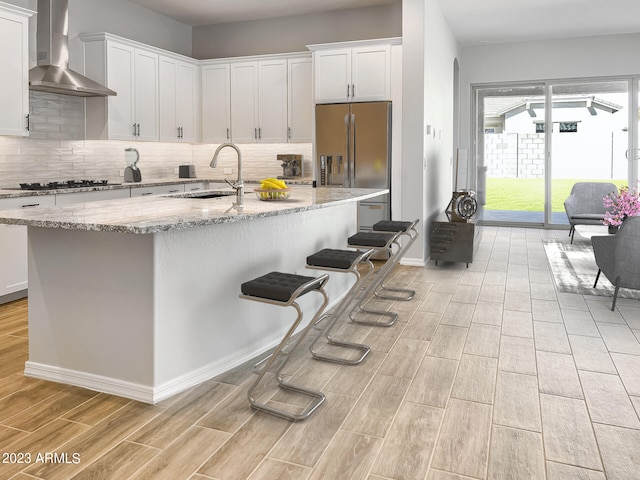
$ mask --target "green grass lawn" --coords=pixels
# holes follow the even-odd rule
[[[544,179],[492,178],[487,177],[486,182],[486,210],[536,211],[541,213],[544,209]],[[552,181],[552,212],[564,212],[563,203],[569,195],[573,184],[580,181],[608,181],[620,187],[627,185],[627,180],[600,180],[578,179],[558,179]]]

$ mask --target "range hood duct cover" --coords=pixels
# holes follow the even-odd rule
[[[70,69],[68,65],[69,54],[68,49],[68,0],[38,0],[37,31],[37,66],[29,70],[29,90],[85,97],[117,95],[114,91]]]

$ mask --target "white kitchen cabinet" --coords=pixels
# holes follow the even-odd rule
[[[262,142],[274,143],[287,141],[287,64],[286,59],[274,59],[252,62],[231,63],[231,135],[234,142],[239,143]]]
[[[183,193],[185,190],[185,184],[166,184],[168,185],[133,187],[131,189],[131,197],[141,197],[146,196],[168,194],[175,193]]]
[[[193,142],[197,141],[198,87],[198,66],[194,64],[185,62],[172,57],[159,55],[159,133],[160,141],[180,141]]]
[[[288,113],[288,102],[287,75],[288,67],[286,59],[273,59],[258,62],[258,116],[257,120],[258,136],[257,141],[268,143],[287,143]]]
[[[0,303],[5,295],[15,294],[27,289],[28,285],[27,246],[27,226],[0,224]],[[7,210],[21,208],[35,208],[55,205],[55,195],[40,195],[23,197],[0,199],[0,210]],[[11,300],[15,297],[7,297]]]
[[[28,88],[29,76],[29,31],[28,24],[29,18],[36,12],[0,2],[0,41],[3,46],[0,50],[0,65],[2,65],[2,72],[0,79],[0,135],[28,136],[29,94]]]
[[[312,61],[310,57],[288,59],[288,127],[287,136],[289,142],[308,143],[312,142],[313,101],[312,78]]]
[[[257,62],[241,62],[231,64],[230,68],[231,82],[231,137],[234,143],[252,143],[258,140],[257,112],[258,102],[258,67]]]
[[[312,76],[311,59],[308,54],[289,54],[285,55],[270,55],[211,61],[206,61],[202,66],[202,141],[212,143],[232,142],[239,143],[266,143],[311,142],[313,104],[312,99]]]
[[[190,183],[184,184],[184,191],[188,193],[189,192],[204,190],[208,189],[208,182],[199,182],[197,183]]]
[[[391,100],[391,43],[366,41],[367,42],[354,42],[349,46],[345,44],[339,48],[326,48],[326,46],[316,45],[308,47],[314,52],[315,103],[384,101]]]
[[[56,200],[55,202],[56,206],[62,206],[76,203],[80,203],[96,201],[117,199],[130,197],[130,189],[126,188],[120,188],[118,189],[112,189],[81,192],[75,192],[60,194],[56,194]]]
[[[217,64],[207,64],[202,66],[202,110],[201,114],[202,122],[202,141],[206,143],[223,143],[231,140],[231,99],[230,76],[230,63],[219,63]]]
[[[116,92],[117,96],[87,98],[86,103],[87,116],[86,123],[86,137],[91,139],[136,140],[159,141],[158,86],[158,68],[159,58],[157,52],[108,34],[79,35],[84,44],[85,58],[85,73],[88,77],[105,85]]]

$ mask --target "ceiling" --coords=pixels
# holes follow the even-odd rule
[[[474,45],[486,43],[500,43],[520,41],[630,33],[640,32],[640,1],[636,0],[463,0],[437,0],[453,32],[462,45]],[[135,3],[191,26],[196,26],[289,16],[352,8],[388,4],[398,0],[129,0]]]

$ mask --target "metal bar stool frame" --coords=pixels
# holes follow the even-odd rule
[[[362,293],[358,298],[358,301],[354,307],[349,313],[349,317],[352,322],[365,325],[391,327],[398,321],[398,314],[390,311],[376,310],[367,309],[366,306],[375,296],[373,294],[378,288],[383,279],[388,273],[393,265],[391,265],[393,257],[402,246],[397,242],[400,233],[396,232],[374,232],[387,234],[389,238],[384,246],[357,245],[349,243],[349,246],[358,250],[368,249],[372,249],[389,253],[389,257],[385,263],[378,271],[371,274],[372,278]],[[363,313],[382,316],[391,318],[387,322],[363,320],[355,318],[358,313]]]
[[[297,317],[273,353],[269,355],[254,366],[254,371],[258,376],[249,389],[247,395],[252,408],[292,421],[299,421],[308,418],[326,399],[325,395],[321,392],[296,385],[286,381],[282,378],[281,371],[287,363],[290,355],[314,326],[328,303],[329,299],[324,287],[329,278],[327,273],[298,287],[286,302],[256,296],[240,294],[240,298],[284,307],[293,306],[297,312]],[[273,372],[279,386],[284,389],[294,391],[315,399],[299,414],[295,414],[278,409],[258,401],[254,396],[254,391],[262,379],[275,363],[280,355],[284,357],[276,367]],[[295,300],[302,294],[315,291],[320,293],[323,297],[323,302],[308,325],[294,338],[289,349],[285,351],[290,339],[303,319],[303,313],[299,305]]]
[[[326,313],[321,316],[316,323],[326,322],[321,334],[316,338],[309,348],[312,357],[317,360],[321,360],[346,365],[356,365],[362,362],[370,352],[370,347],[361,343],[348,342],[341,340],[337,340],[331,335],[331,331],[352,301],[362,281],[367,280],[374,270],[374,266],[370,258],[375,249],[371,248],[360,252],[353,252],[361,254],[354,259],[351,265],[348,269],[337,268],[313,265],[307,264],[307,268],[311,269],[343,273],[352,273],[355,277],[355,282],[332,312]],[[328,344],[336,346],[359,350],[361,353],[359,357],[355,359],[347,359],[331,355],[319,353],[315,348],[315,346],[322,336],[326,339]],[[362,263],[366,263],[369,269],[364,277],[359,273],[358,266]]]
[[[408,239],[399,249],[395,254],[393,264],[389,268],[389,272],[396,266],[417,238],[419,234],[416,227],[420,219],[417,219],[412,222],[403,230],[376,230],[376,225],[374,225],[374,232],[386,233],[393,232],[399,232],[398,240],[397,244],[400,245],[399,240],[402,237],[408,237]],[[376,297],[384,299],[404,301],[411,301],[415,295],[415,291],[410,289],[391,287],[386,286],[384,282],[385,278],[382,278],[379,286],[374,293]],[[384,291],[401,293],[406,293],[406,296],[402,295],[389,295],[382,293]],[[386,222],[391,225],[405,223],[403,222]],[[399,225],[397,228],[401,228]]]

